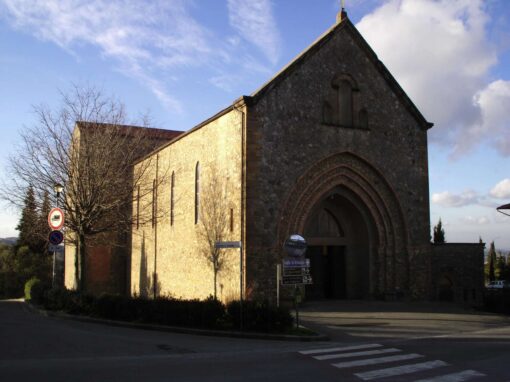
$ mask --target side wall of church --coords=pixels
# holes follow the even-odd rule
[[[430,262],[428,254],[430,233],[429,220],[427,134],[404,105],[358,42],[344,29],[339,29],[317,49],[300,62],[281,80],[274,81],[257,102],[249,109],[247,121],[247,226],[248,261],[247,287],[272,299],[276,295],[275,265],[283,255],[277,232],[282,210],[300,176],[316,163],[331,155],[343,152],[352,152],[368,162],[384,176],[400,204],[407,230],[406,247],[402,257],[408,257],[411,277],[415,294],[427,299]],[[353,96],[353,127],[343,127],[331,116],[335,111],[330,108],[325,111],[324,102],[331,99],[332,83],[343,76],[354,79],[358,90]]]
[[[139,216],[132,231],[131,276],[131,294],[153,297],[155,289],[157,295],[167,295],[179,298],[205,298],[214,293],[214,272],[204,252],[208,246],[201,235],[203,217],[199,216],[199,222],[195,223],[195,203],[197,190],[201,205],[211,205],[211,200],[216,201],[218,208],[226,212],[227,233],[221,240],[239,241],[241,229],[242,114],[234,108],[184,135],[136,165],[135,174],[143,169],[145,173],[141,182],[140,196],[134,195],[133,216]],[[239,249],[228,249],[223,252],[224,265],[218,274],[217,295],[222,300],[237,299],[239,295]],[[210,185],[216,178],[225,189],[226,197],[224,202],[220,195],[214,195]],[[197,164],[199,164],[199,185],[196,191]],[[153,205],[153,194],[157,202]]]

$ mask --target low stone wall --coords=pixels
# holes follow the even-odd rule
[[[451,301],[478,306],[482,304],[483,297],[484,277],[484,244],[476,243],[446,243],[444,244],[433,244],[431,247],[432,251],[431,255],[432,279],[432,298],[436,300]]]

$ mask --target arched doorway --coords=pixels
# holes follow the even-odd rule
[[[374,241],[373,228],[373,223],[359,199],[348,190],[341,187],[337,187],[329,192],[316,204],[305,223],[304,235],[309,245],[306,256],[310,259],[312,276],[314,283],[306,287],[306,295],[308,299],[361,299],[370,297],[371,272],[370,268],[371,250]]]
[[[314,164],[303,173],[289,191],[288,196],[281,209],[278,231],[278,247],[281,248],[286,237],[293,233],[301,234],[308,240],[311,263],[316,265],[315,286],[307,288],[307,298],[342,298],[357,299],[410,293],[410,259],[407,244],[407,230],[399,202],[393,190],[382,173],[371,164],[357,155],[347,152],[342,152],[328,157]]]

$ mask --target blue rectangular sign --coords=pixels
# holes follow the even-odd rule
[[[295,268],[310,267],[310,260],[308,259],[293,259],[289,258],[287,259],[283,259],[283,268]]]

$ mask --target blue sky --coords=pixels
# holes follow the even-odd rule
[[[251,93],[270,78],[334,23],[339,4],[337,0],[158,0],[144,2],[140,0],[107,1],[53,0],[0,0],[0,176],[5,177],[6,158],[14,152],[22,126],[35,123],[31,105],[45,104],[58,106],[60,89],[66,91],[72,83],[97,86],[124,101],[132,118],[149,111],[156,127],[186,130],[209,117],[242,95]],[[440,216],[445,224],[447,242],[476,241],[480,235],[487,243],[495,239],[497,247],[510,249],[510,218],[495,212],[495,206],[510,202],[510,120],[507,116],[510,104],[510,3],[506,0],[346,0],[347,14],[427,119],[436,124],[429,134],[429,155],[431,218],[434,225]],[[16,235],[17,211],[4,204],[0,216],[0,237]]]

